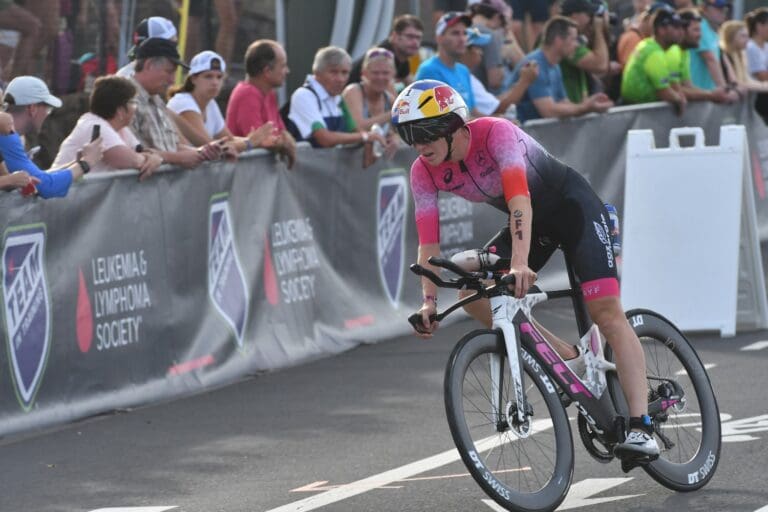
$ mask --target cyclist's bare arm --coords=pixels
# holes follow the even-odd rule
[[[420,337],[425,338],[430,338],[433,331],[437,328],[438,323],[429,321],[429,315],[436,313],[437,307],[436,301],[437,293],[437,286],[425,276],[421,278],[423,303],[420,311],[422,315],[422,321],[427,333],[419,333]],[[418,263],[425,268],[439,274],[440,269],[431,265],[428,261],[430,257],[440,257],[440,248],[439,243],[419,245],[418,250]]]
[[[528,259],[530,247],[532,216],[532,210],[530,197],[522,194],[511,197],[508,202],[510,214],[510,230],[512,242],[512,254],[510,267],[510,273],[516,274],[515,291],[515,296],[519,298],[523,297],[528,289],[535,283],[536,275],[528,266]]]

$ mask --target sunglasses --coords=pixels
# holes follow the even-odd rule
[[[366,55],[368,59],[376,58],[378,57],[382,57],[390,59],[394,59],[394,54],[390,50],[383,48],[377,48],[368,51]]]
[[[429,144],[434,142],[443,137],[443,135],[432,133],[422,129],[413,130],[411,126],[398,126],[398,133],[401,139],[408,145],[421,144]]]

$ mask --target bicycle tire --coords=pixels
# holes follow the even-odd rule
[[[452,436],[464,463],[472,476],[488,496],[506,509],[524,512],[540,512],[554,510],[564,499],[572,481],[574,461],[573,443],[568,418],[559,398],[558,389],[531,356],[523,357],[526,397],[531,405],[532,414],[531,433],[527,438],[520,438],[511,431],[498,432],[491,410],[493,406],[487,389],[491,387],[488,355],[493,354],[501,358],[503,404],[509,408],[510,401],[509,371],[504,343],[500,332],[489,330],[478,330],[465,335],[457,344],[450,357],[446,370],[444,385],[446,413]],[[508,459],[513,459],[515,467],[511,469],[499,468]],[[487,375],[481,372],[488,368]]]
[[[656,437],[662,451],[658,460],[641,466],[653,479],[669,489],[684,492],[700,489],[711,480],[719,463],[721,446],[721,425],[717,401],[705,368],[689,341],[669,320],[650,310],[634,309],[625,314],[641,342],[646,356],[646,366],[649,377],[671,379],[681,385],[685,393],[686,407],[684,411],[676,411],[674,407],[667,409],[668,418],[661,421],[654,421],[658,430],[676,445],[667,448],[658,435]],[[618,410],[625,414],[628,409],[618,378],[611,378],[608,385],[613,400]],[[660,381],[649,379],[649,400],[659,397],[656,389]],[[612,350],[606,346],[606,359],[612,359]]]

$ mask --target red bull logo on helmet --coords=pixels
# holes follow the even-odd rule
[[[441,85],[425,91],[419,96],[419,108],[426,117],[430,117],[437,116],[449,111],[455,100],[456,92],[449,86],[445,85]]]

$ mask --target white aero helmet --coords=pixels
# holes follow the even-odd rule
[[[450,148],[450,136],[467,122],[469,115],[468,109],[461,95],[449,85],[437,80],[419,80],[406,87],[398,96],[393,105],[391,113],[392,124],[397,130],[400,136],[408,145],[429,143],[448,136]]]

